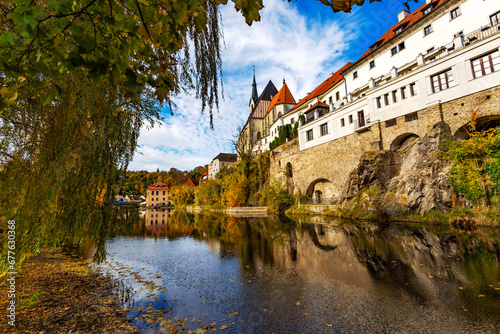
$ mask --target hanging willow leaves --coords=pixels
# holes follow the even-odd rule
[[[6,220],[16,220],[16,253],[19,261],[21,254],[35,254],[44,246],[53,246],[66,242],[80,244],[90,239],[98,246],[97,258],[103,255],[104,243],[114,220],[113,210],[114,198],[112,187],[118,177],[118,169],[125,169],[136,147],[140,128],[145,121],[153,121],[159,117],[153,97],[145,95],[141,98],[141,103],[130,104],[123,93],[105,83],[89,79],[77,72],[65,76],[66,88],[65,98],[55,100],[45,105],[40,97],[46,95],[46,89],[38,90],[26,86],[19,90],[20,97],[0,114],[0,151],[4,152],[0,174],[0,228],[5,232]],[[1,233],[1,251],[6,252],[6,233]]]

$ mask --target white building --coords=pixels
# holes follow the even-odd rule
[[[221,153],[216,157],[214,158],[210,164],[208,164],[208,179],[214,179],[216,174],[224,167],[229,165],[237,161],[237,156],[236,154],[226,153]]]
[[[411,14],[403,12],[398,15],[402,19],[385,34],[355,63],[346,69],[343,73],[348,92],[345,98],[335,102],[330,112],[321,117],[313,119],[299,128],[299,143],[302,150],[360,131],[366,126],[375,122],[383,122],[386,127],[395,125],[396,117],[404,115],[407,122],[417,119],[416,112],[438,102],[442,103],[500,85],[500,0],[437,0],[429,1]],[[325,94],[326,101],[330,98]]]

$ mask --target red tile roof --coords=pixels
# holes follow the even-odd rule
[[[295,104],[296,102],[291,93],[286,83],[284,83],[282,88],[279,91],[273,98],[269,107],[267,111],[268,113],[275,105],[286,104]]]
[[[318,101],[308,109],[305,113],[309,112],[310,111],[319,107],[324,107],[328,108],[329,106],[327,104],[320,101]]]
[[[165,184],[160,182],[159,182],[149,185],[147,189],[154,189],[158,190],[165,189],[169,189],[168,185]]]
[[[342,72],[349,68],[354,63],[349,62],[336,72],[331,74],[329,78],[296,104],[291,110],[296,109],[304,104],[308,101],[324,93],[329,89],[339,82],[339,81],[343,79]]]
[[[433,11],[437,7],[448,1],[449,0],[435,0],[428,4],[425,3],[410,14],[403,20],[399,22],[393,26],[372,45],[356,62],[357,63],[361,60],[369,55],[373,52],[372,47],[377,44],[377,49],[389,41],[395,36],[396,36],[395,32],[399,26],[404,27],[403,31],[410,27],[424,16],[422,10],[427,7],[432,5],[434,7]]]

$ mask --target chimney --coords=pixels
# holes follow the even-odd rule
[[[409,11],[405,10],[401,11],[398,15],[398,22],[400,22],[404,20],[410,13]]]

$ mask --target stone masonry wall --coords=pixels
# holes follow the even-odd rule
[[[396,119],[396,125],[387,127],[386,122],[372,124],[362,131],[301,151],[297,140],[283,145],[272,152],[271,157],[271,176],[287,184],[285,169],[288,162],[292,163],[294,193],[300,191],[304,194],[311,196],[317,183],[322,190],[328,188],[333,198],[339,195],[350,174],[358,165],[361,155],[368,151],[387,150],[395,143],[401,142],[408,136],[416,136],[423,138],[436,123],[443,121],[449,124],[453,135],[470,122],[473,114],[477,116],[479,120],[500,119],[500,86],[466,96],[443,104],[437,103],[417,112],[418,119],[405,121],[405,116],[401,116]]]

